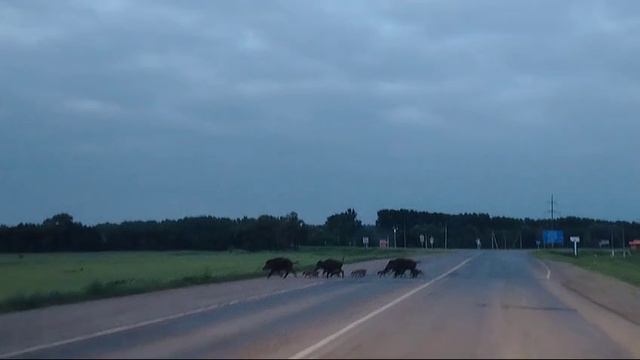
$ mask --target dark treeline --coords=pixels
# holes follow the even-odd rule
[[[472,248],[476,246],[475,240],[480,238],[483,248],[491,248],[492,234],[500,248],[519,248],[521,243],[523,248],[533,248],[538,247],[536,241],[542,241],[543,230],[563,230],[565,237],[565,247],[570,245],[569,236],[581,236],[581,246],[590,247],[597,247],[600,240],[613,240],[612,244],[616,247],[621,247],[623,238],[627,241],[640,238],[640,224],[620,221],[615,222],[602,220],[573,217],[565,217],[553,220],[549,219],[524,219],[504,217],[492,217],[487,214],[474,213],[453,215],[441,213],[427,212],[401,209],[403,210],[379,210],[376,228],[383,233],[392,234],[393,226],[397,228],[398,246],[402,244],[406,231],[407,243],[413,246],[418,246],[420,234],[434,237],[436,247],[442,247],[446,231],[448,246],[454,248]]]
[[[233,249],[256,250],[272,250],[295,249],[302,245],[311,246],[363,246],[362,237],[368,237],[370,246],[377,247],[381,239],[388,239],[393,247],[394,229],[397,246],[420,247],[420,235],[434,238],[434,246],[440,248],[444,246],[445,232],[448,248],[475,248],[475,239],[481,239],[483,248],[490,248],[493,234],[500,248],[534,248],[542,238],[542,231],[549,229],[563,230],[566,238],[565,245],[569,245],[568,236],[581,236],[581,246],[597,247],[600,240],[613,240],[614,247],[621,247],[623,240],[640,239],[640,224],[571,217],[557,219],[553,222],[547,219],[520,219],[504,217],[492,217],[487,214],[460,214],[456,215],[409,210],[380,210],[375,225],[363,225],[354,209],[329,216],[323,225],[307,225],[293,212],[285,216],[277,217],[264,215],[257,218],[230,219],[208,216],[159,221],[129,221],[118,224],[109,223],[87,226],[75,221],[71,215],[59,214],[47,219],[40,224],[20,224],[12,227],[0,226],[0,252],[102,251],[111,250],[225,250]]]
[[[194,217],[177,220],[124,222],[120,224],[101,224],[94,226],[86,226],[74,221],[69,214],[59,214],[39,224],[22,224],[12,227],[0,226],[0,252],[32,252],[77,251],[132,250],[178,250],[182,249],[205,250],[218,250],[239,249],[252,250],[296,248],[307,241],[307,228],[295,212],[283,217],[263,216],[256,218],[233,219],[210,217]]]

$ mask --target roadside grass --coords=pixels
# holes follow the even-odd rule
[[[294,267],[298,272],[312,268],[318,260],[329,258],[344,259],[346,263],[393,257],[431,254],[435,252],[415,249],[376,249],[325,247],[304,247],[297,251],[269,252],[248,252],[239,250],[220,252],[192,251],[179,251],[155,252],[151,251],[131,252],[59,253],[17,254],[0,254],[0,313],[89,300],[188,286],[260,277],[266,275],[262,268],[265,261],[273,257],[284,256],[298,262]]]
[[[615,257],[611,257],[609,250],[581,250],[578,257],[574,257],[572,252],[560,250],[540,250],[533,253],[539,258],[544,259],[567,262],[585,269],[613,277],[636,286],[640,286],[640,255],[636,254],[623,258],[621,252],[616,252]]]

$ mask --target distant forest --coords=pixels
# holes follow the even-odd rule
[[[151,221],[128,221],[117,224],[107,223],[89,226],[76,222],[70,214],[58,214],[38,224],[20,224],[16,226],[0,226],[0,252],[106,251],[111,250],[222,250],[241,249],[251,251],[296,249],[301,246],[363,246],[362,237],[369,237],[369,246],[377,247],[380,240],[389,240],[390,246],[394,246],[394,227],[397,247],[421,247],[420,235],[425,235],[426,245],[432,247],[427,239],[434,238],[434,248],[444,248],[445,234],[448,248],[475,248],[477,238],[482,241],[483,248],[491,248],[492,237],[500,248],[535,248],[542,239],[542,231],[550,229],[563,230],[565,235],[565,246],[569,246],[568,236],[581,236],[581,246],[596,248],[601,240],[612,240],[613,247],[620,248],[623,242],[640,238],[640,223],[618,221],[614,222],[587,218],[567,217],[556,219],[521,219],[505,217],[493,217],[487,214],[460,214],[456,215],[403,209],[397,210],[387,209],[378,211],[376,225],[363,225],[354,209],[348,209],[343,212],[329,216],[323,225],[310,225],[301,220],[295,212],[279,217],[264,215],[257,218],[246,218],[234,219],[209,216],[189,217],[177,220]]]

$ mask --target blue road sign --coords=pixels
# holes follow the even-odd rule
[[[543,238],[544,244],[549,245],[564,245],[564,235],[563,231],[557,230],[545,230],[543,233]]]

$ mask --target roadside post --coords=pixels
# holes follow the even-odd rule
[[[476,240],[477,249],[480,250],[481,248],[481,241],[478,237]]]
[[[536,240],[536,244],[539,251],[540,248],[540,242],[541,244],[540,240]]]
[[[444,245],[445,251],[448,247],[447,245],[448,239],[448,227],[446,223],[445,225],[444,230]]]
[[[396,234],[398,229],[394,224],[393,230],[394,236],[394,248],[397,248]]]
[[[363,239],[362,240],[365,247],[366,248],[368,248],[369,242],[369,238],[367,237],[363,237]]]
[[[578,257],[577,256],[577,245],[580,241],[580,237],[575,236],[571,236],[573,237],[570,237],[570,241],[573,242],[574,246],[574,256]]]
[[[434,246],[434,238],[432,235],[429,240],[431,245],[432,250]]]
[[[420,234],[419,240],[420,238],[421,247],[425,247],[426,249],[425,242],[425,236],[424,234]]]

